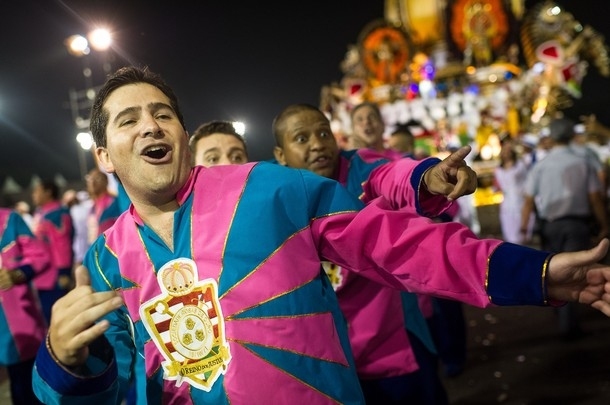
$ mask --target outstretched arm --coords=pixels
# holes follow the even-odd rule
[[[409,210],[395,210],[382,197],[371,202],[358,212],[327,216],[317,215],[310,228],[322,257],[379,283],[399,289],[443,297],[482,307],[490,305],[557,305],[567,301],[576,301],[590,305],[610,316],[610,265],[598,264],[607,252],[610,242],[606,239],[595,249],[585,251],[555,254],[494,239],[479,239],[464,225],[457,223],[433,223]]]

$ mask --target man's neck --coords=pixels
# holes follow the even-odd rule
[[[386,149],[384,145],[383,140],[381,140],[371,145],[370,148],[375,150],[379,152],[384,152]]]
[[[148,202],[141,202],[134,199],[132,202],[138,215],[144,223],[148,226],[164,241],[168,248],[170,248],[173,252],[173,241],[174,213],[178,210],[179,205],[176,199],[171,199],[173,200],[164,203],[156,204]]]

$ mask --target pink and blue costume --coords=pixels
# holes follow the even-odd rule
[[[407,401],[439,404],[449,402],[436,370],[435,348],[426,321],[419,308],[416,295],[384,286],[345,269],[331,265],[331,279],[338,295],[339,303],[347,319],[349,335],[358,373],[366,398],[386,403],[403,403]],[[340,151],[338,168],[334,177],[351,192],[365,203],[381,195],[393,203],[395,209],[407,208],[421,215],[432,216],[442,213],[453,206],[442,196],[433,196],[420,186],[422,174],[440,160],[433,158],[421,162],[410,159],[401,159],[388,162],[385,155],[369,149]]]
[[[37,351],[46,333],[46,323],[42,313],[37,295],[31,284],[31,280],[48,266],[50,258],[47,250],[43,244],[33,236],[28,226],[18,214],[12,210],[0,207],[0,265],[1,271],[21,271],[25,277],[25,282],[16,284],[5,290],[0,290],[0,358],[0,364],[6,367],[9,375],[12,396],[14,403],[37,403],[31,387],[31,381],[32,369]]]
[[[115,196],[108,193],[106,193],[99,196],[93,200],[93,205],[87,219],[88,237],[90,243],[92,243],[106,230],[112,226],[121,213],[118,209],[117,201]]]
[[[51,308],[55,301],[65,294],[68,290],[59,285],[60,276],[71,277],[74,255],[73,246],[74,229],[69,209],[62,205],[60,201],[51,201],[41,206],[35,213],[32,227],[34,235],[40,240],[44,242],[51,256],[51,265],[33,280],[38,291],[46,321],[50,322]]]
[[[528,304],[545,305],[545,270],[550,254],[495,240],[478,240],[469,229],[459,224],[431,224],[429,220],[404,210],[394,211],[386,200],[379,197],[365,207],[340,184],[307,171],[285,168],[265,162],[254,164],[195,168],[176,198],[180,206],[174,215],[174,245],[170,249],[139,217],[133,206],[92,246],[85,259],[95,290],[118,290],[124,298],[126,306],[106,316],[111,324],[103,339],[91,346],[87,364],[78,374],[59,365],[44,344],[39,351],[34,372],[34,390],[45,403],[120,403],[135,373],[139,404],[232,404],[259,403],[360,404],[364,402],[350,348],[345,322],[328,278],[321,269],[320,259],[336,263],[386,286],[461,300],[475,306]],[[443,269],[431,273],[428,268]]]

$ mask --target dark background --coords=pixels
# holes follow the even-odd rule
[[[33,174],[46,178],[59,173],[70,182],[81,178],[78,159],[79,149],[69,103],[68,89],[80,90],[86,88],[82,70],[85,63],[90,63],[96,84],[103,81],[101,54],[92,52],[88,61],[69,55],[63,41],[72,34],[85,34],[100,22],[113,28],[115,48],[108,55],[113,70],[125,64],[146,65],[161,74],[177,92],[190,132],[203,122],[214,119],[240,120],[246,122],[249,147],[254,160],[270,158],[273,144],[270,128],[273,117],[286,105],[297,102],[319,103],[320,88],[343,77],[339,66],[350,44],[355,44],[362,29],[369,23],[384,16],[384,1],[318,1],[302,2],[286,1],[273,4],[266,2],[246,2],[105,0],[101,1],[15,0],[0,0],[0,186],[9,175],[26,188]],[[596,113],[604,123],[610,118],[610,83],[591,67],[583,85],[584,96],[569,114]],[[581,21],[610,37],[607,2],[597,0],[559,1]],[[88,155],[88,168],[92,167],[92,160]]]

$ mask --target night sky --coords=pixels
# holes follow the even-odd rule
[[[355,44],[361,31],[367,24],[384,16],[384,1],[325,1],[303,2],[285,1],[271,6],[270,2],[182,1],[114,1],[0,0],[0,186],[9,174],[22,186],[27,187],[32,176],[49,177],[59,173],[70,182],[81,178],[78,159],[79,150],[69,102],[69,89],[82,90],[87,86],[82,71],[87,62],[92,68],[94,85],[103,83],[102,54],[93,52],[87,59],[73,57],[67,51],[63,40],[74,34],[85,34],[98,23],[111,26],[114,37],[114,47],[106,56],[114,69],[127,64],[146,65],[163,76],[178,94],[189,132],[201,123],[215,119],[240,120],[246,123],[248,144],[253,160],[270,158],[273,145],[271,125],[274,116],[286,105],[301,102],[318,105],[321,87],[341,78],[340,64],[350,44]],[[584,97],[575,105],[575,114],[595,111],[603,122],[610,124],[610,81],[599,77],[591,65],[583,87]],[[606,2],[598,0],[560,1],[584,24],[589,24],[609,38],[610,28]],[[88,155],[88,167],[92,168],[92,160]]]

